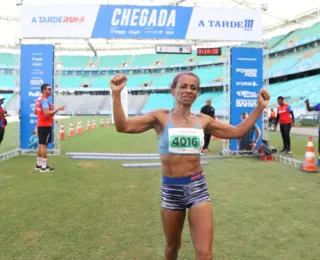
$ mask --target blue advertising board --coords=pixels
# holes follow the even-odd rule
[[[253,110],[257,105],[257,94],[263,86],[263,48],[231,48],[231,69],[230,74],[231,78],[230,91],[230,124],[235,126],[242,122]],[[249,130],[246,136],[240,139],[234,139],[230,140],[230,151],[245,150],[251,150],[252,142],[258,139],[256,149],[262,141],[262,115],[258,120],[253,128]]]
[[[189,22],[192,12],[192,8],[181,7],[141,6],[119,6],[100,6],[96,22],[92,34],[92,38],[155,38],[159,39],[168,38],[184,39],[188,28]]]
[[[30,144],[36,134],[37,117],[34,113],[36,99],[41,96],[41,84],[47,83],[51,85],[52,91],[52,95],[54,95],[54,86],[53,82],[54,76],[54,45],[21,45],[20,68],[20,149],[27,150],[33,150],[38,148]],[[53,149],[54,145],[53,144],[54,140],[52,140],[52,144],[48,145],[48,149]],[[53,96],[49,96],[49,101],[53,103]]]

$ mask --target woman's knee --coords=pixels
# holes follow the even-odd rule
[[[167,243],[166,248],[167,252],[171,253],[172,254],[177,253],[181,247],[181,241],[179,241],[175,242]]]
[[[211,247],[199,247],[201,248],[196,248],[196,259],[199,260],[212,260],[212,251]]]

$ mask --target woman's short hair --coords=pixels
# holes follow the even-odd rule
[[[182,76],[192,76],[196,78],[198,82],[198,89],[200,86],[200,78],[195,74],[191,72],[183,72],[178,74],[174,77],[174,78],[171,84],[170,85],[171,89],[176,88],[179,80]]]

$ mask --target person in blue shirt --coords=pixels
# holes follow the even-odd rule
[[[254,124],[254,125],[245,136],[240,139],[238,139],[238,149],[247,151],[254,150],[256,149],[256,145],[261,135],[261,131],[257,124]],[[241,116],[241,120],[243,121],[247,119],[249,115],[247,114],[249,113],[243,112]]]
[[[28,149],[32,149],[36,150],[38,148],[39,140],[37,130],[37,129],[36,127],[30,138],[29,139],[28,145]]]
[[[313,106],[310,106],[309,100],[307,98],[305,102],[306,103],[306,107],[308,111],[317,111],[319,115],[319,125],[318,134],[319,132],[318,137],[318,152],[319,156],[317,166],[320,166],[320,103],[317,104]]]

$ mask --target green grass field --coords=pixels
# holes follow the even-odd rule
[[[124,169],[121,161],[76,161],[63,156],[49,158],[49,165],[57,169],[54,173],[41,173],[34,171],[35,156],[22,156],[0,163],[0,260],[46,260],[61,259],[94,260],[99,259],[140,260],[163,259],[164,238],[160,218],[160,193],[161,169]],[[254,159],[229,158],[221,160],[213,160],[204,168],[212,200],[215,230],[214,260],[320,260],[320,188],[320,174],[305,174],[295,169],[273,162],[265,162]],[[93,131],[62,141],[62,152],[111,152],[134,153],[157,153],[155,133],[151,131],[140,135],[128,135],[117,133],[113,127],[98,128]],[[194,259],[192,243],[186,221],[179,260]],[[292,150],[296,158],[303,159],[307,138],[303,136],[292,136]],[[281,147],[281,140],[278,133],[271,133],[271,141],[274,146]],[[217,154],[222,146],[219,141],[211,141],[212,154]],[[72,118],[74,125],[79,118]],[[96,123],[100,122],[100,118],[96,117]],[[6,138],[10,139],[9,129]],[[89,118],[81,118],[85,122]]]

